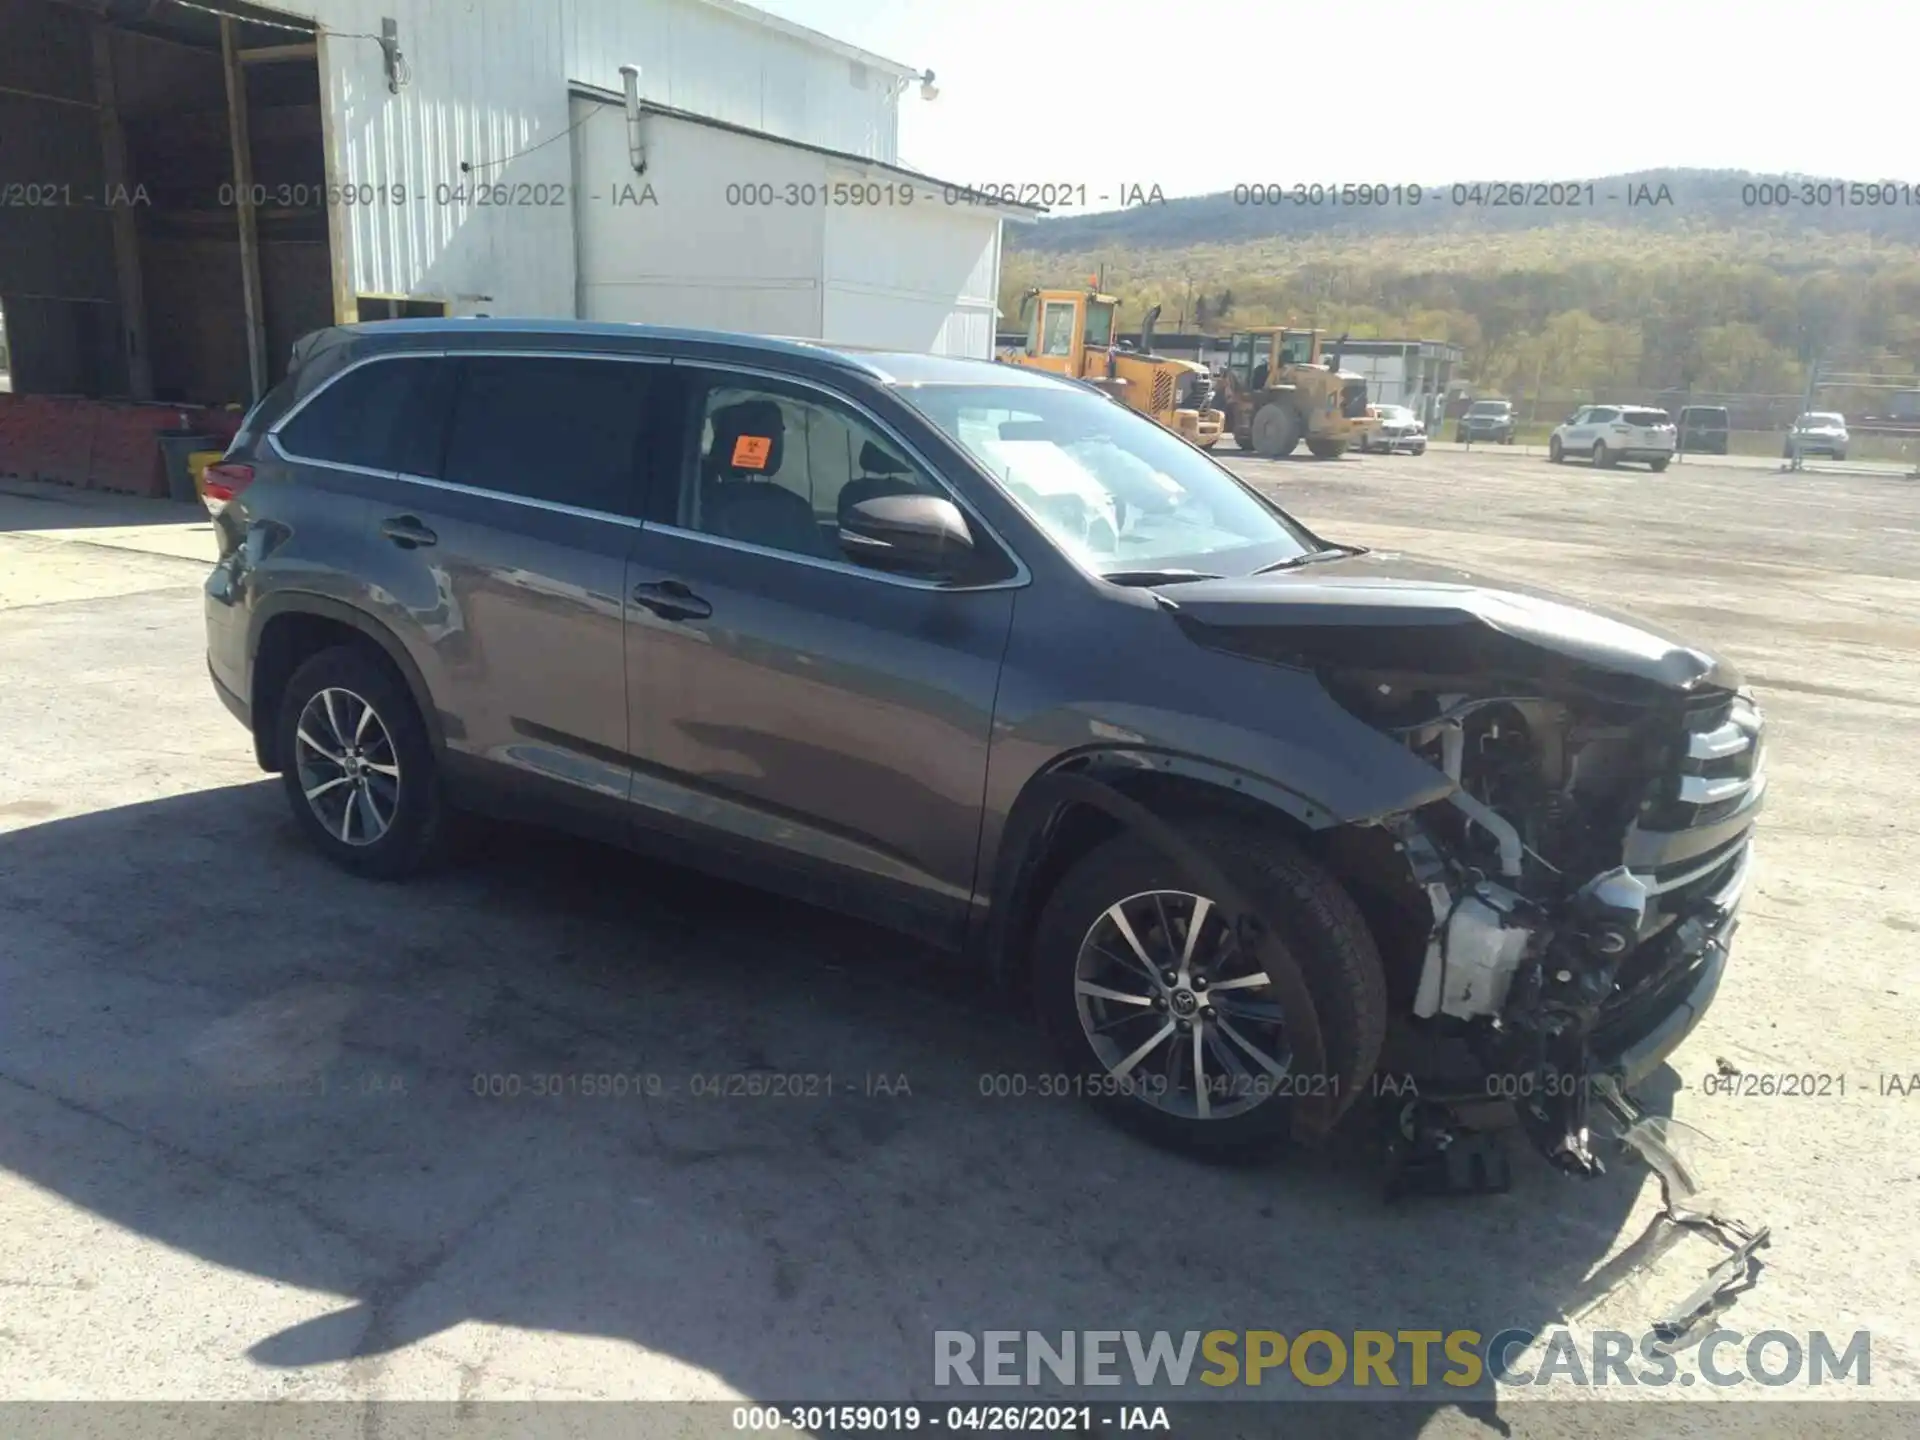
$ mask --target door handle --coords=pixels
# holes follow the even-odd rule
[[[380,526],[380,533],[404,550],[436,544],[437,536],[414,516],[403,515],[387,518]]]
[[[705,619],[713,613],[710,603],[692,592],[684,582],[669,579],[657,582],[646,582],[635,585],[632,591],[632,600],[665,620]]]

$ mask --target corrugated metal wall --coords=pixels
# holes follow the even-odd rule
[[[660,115],[645,117],[648,174],[638,178],[629,164],[624,114],[619,106],[577,97],[573,103],[577,190],[579,315],[590,319],[690,325],[826,339],[841,343],[991,358],[1000,222],[992,212],[945,205],[940,193],[921,183],[911,204],[841,205],[821,203],[835,182],[858,184],[877,197],[906,188],[904,179],[770,141]]]
[[[338,308],[357,295],[401,295],[448,300],[454,313],[566,315],[572,304],[570,196],[561,11],[548,0],[308,0],[328,33],[321,42],[330,174],[341,201],[332,207]],[[378,42],[383,15],[397,20],[399,46],[411,75],[397,94],[389,92]]]
[[[844,342],[977,358],[992,358],[999,265],[1000,219],[975,207],[946,205],[940,194],[922,192],[912,205],[838,206],[824,211],[824,335]],[[829,181],[860,181],[864,177],[849,169],[829,165]]]
[[[797,140],[893,163],[897,160],[897,103],[889,92],[894,76],[699,0],[561,0],[567,79],[616,91],[623,88],[618,66],[626,62],[640,66],[642,99]]]
[[[321,41],[331,183],[343,201],[332,210],[336,309],[344,314],[357,294],[446,299],[454,313],[569,315],[575,313],[574,206],[594,203],[568,193],[572,172],[567,85],[570,79],[618,90],[620,63],[640,65],[647,98],[814,144],[892,159],[896,137],[888,74],[701,0],[291,0],[282,8],[317,19],[327,32]],[[383,17],[394,18],[410,81],[390,94],[377,38]]]
[[[644,180],[631,170],[624,112],[617,106],[576,97],[573,142],[582,204],[577,213],[579,315],[585,319],[673,324],[808,337],[821,336],[821,223],[819,211],[730,204],[729,187],[746,186],[819,186],[826,166],[819,155],[658,115],[645,119],[649,170]],[[648,186],[658,203],[631,203],[644,195]]]

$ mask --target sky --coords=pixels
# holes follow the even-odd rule
[[[1101,191],[1158,184],[1166,196],[1217,192],[1248,183],[1449,183],[1459,180],[1575,180],[1652,167],[1719,167],[1920,184],[1920,4],[1913,0],[1833,0],[1811,7],[1700,0],[1618,0],[1601,7],[1556,0],[1370,0],[1355,6],[1297,4],[1297,0],[1214,0],[1152,5],[1126,0],[754,0],[760,7],[886,57],[935,71],[940,95],[929,103],[911,88],[901,100],[902,162],[953,183],[1052,182]]]

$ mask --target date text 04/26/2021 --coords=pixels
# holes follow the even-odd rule
[[[970,1433],[1086,1434],[1118,1432],[1170,1432],[1173,1428],[1165,1406],[1147,1404],[1081,1405],[1053,1404],[973,1404],[930,1407],[908,1404],[737,1405],[732,1412],[732,1428],[739,1433],[800,1431],[815,1434],[875,1433],[904,1434],[925,1430]]]

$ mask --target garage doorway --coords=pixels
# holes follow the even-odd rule
[[[334,320],[319,65],[312,23],[233,0],[188,6],[175,0],[0,0],[0,124],[9,176],[36,177],[39,203],[10,209],[0,240],[0,305],[6,316],[12,388],[16,393],[153,400],[176,405],[243,405],[283,375],[294,339]]]

